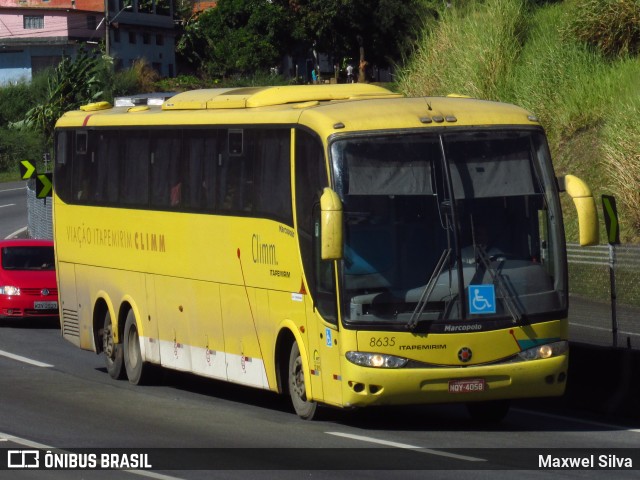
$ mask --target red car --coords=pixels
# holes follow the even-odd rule
[[[0,240],[0,319],[43,318],[59,316],[58,305],[58,293],[55,270],[53,241],[45,240],[13,239],[15,240]]]

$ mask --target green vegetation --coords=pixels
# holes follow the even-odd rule
[[[450,2],[435,0],[378,0],[374,2],[333,0],[274,0],[249,9],[250,0],[224,0],[214,9],[189,19],[178,42],[177,51],[190,54],[195,73],[162,80],[142,61],[128,70],[115,72],[108,58],[81,53],[75,61],[65,60],[58,67],[25,83],[0,88],[0,180],[17,178],[17,163],[24,159],[40,162],[44,151],[50,151],[51,130],[60,113],[97,99],[111,101],[114,96],[153,91],[173,91],[216,86],[279,85],[298,80],[270,74],[268,69],[286,53],[308,56],[314,51],[333,53],[335,58],[362,59],[374,64],[396,63],[397,81],[392,88],[409,95],[442,95],[454,93],[518,104],[536,114],[546,129],[558,176],[571,173],[586,179],[598,200],[601,194],[614,194],[618,201],[622,242],[640,243],[640,0],[458,0]],[[568,200],[563,200],[569,242],[577,241],[577,221]],[[184,7],[183,15],[190,14],[189,2],[177,2]],[[407,47],[418,37],[413,52]]]
[[[640,44],[640,3],[636,0],[574,0],[553,3],[518,0],[487,0],[483,2],[467,2],[464,7],[442,9],[438,23],[426,30],[406,68],[400,71],[397,89],[409,95],[443,95],[455,93],[521,105],[537,115],[547,132],[558,175],[570,173],[580,176],[589,183],[598,200],[601,194],[613,194],[618,199],[622,242],[640,242],[640,80],[640,59],[637,55]],[[565,207],[568,241],[577,242],[577,221],[567,200]]]
[[[429,1],[420,0],[274,0],[259,2],[251,0],[219,0],[216,7],[185,19],[184,31],[177,43],[176,52],[200,74],[212,79],[225,80],[231,77],[250,76],[261,71],[266,72],[280,64],[286,55],[306,59],[321,53],[330,54],[336,63],[351,62],[356,65],[385,67],[403,57],[410,49],[421,26],[422,19],[430,15]]]
[[[65,111],[76,109],[81,105],[100,100],[113,101],[114,96],[153,91],[157,89],[158,74],[143,61],[138,61],[129,69],[114,73],[110,59],[104,57],[91,55],[81,50],[75,59],[64,58],[57,67],[35,76],[31,82],[22,82],[0,88],[0,182],[19,180],[19,161],[28,160],[37,166],[39,171],[44,171],[43,153],[51,153],[53,129],[56,121]]]

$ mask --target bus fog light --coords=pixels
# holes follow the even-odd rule
[[[407,364],[408,359],[385,354],[350,351],[346,353],[346,358],[351,362],[357,365],[378,368],[402,368]]]

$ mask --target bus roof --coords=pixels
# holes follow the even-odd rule
[[[442,97],[404,97],[379,86],[368,84],[330,84],[320,85],[202,89],[179,93],[165,100],[162,106],[113,107],[104,101],[81,107],[80,111],[67,112],[58,122],[57,127],[137,126],[214,125],[301,124],[312,128],[325,138],[333,133],[374,130],[407,129],[434,126],[539,125],[537,118],[527,111],[514,105],[456,96]]]
[[[382,87],[369,84],[331,84],[325,85],[286,86],[208,89],[190,91],[178,94],[164,103],[162,109],[167,110],[236,108],[251,108],[298,103],[344,100],[360,98],[399,96]]]

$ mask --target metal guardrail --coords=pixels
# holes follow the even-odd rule
[[[29,237],[37,239],[53,239],[52,206],[52,198],[48,198],[40,199],[36,197],[35,184],[35,179],[31,179],[27,181],[27,205],[28,213],[27,224]]]
[[[622,347],[640,349],[640,245],[602,245],[591,247],[583,247],[573,244],[567,244],[569,271],[569,279],[571,296],[569,314],[571,340],[603,346]]]
[[[590,247],[582,247],[576,244],[567,244],[567,254],[569,263],[578,264],[595,265],[599,266],[606,265],[608,266],[612,260],[612,255],[614,255],[613,260],[616,263],[628,268],[634,269],[640,272],[640,246],[634,245],[618,245],[614,246],[608,245],[601,245]]]

